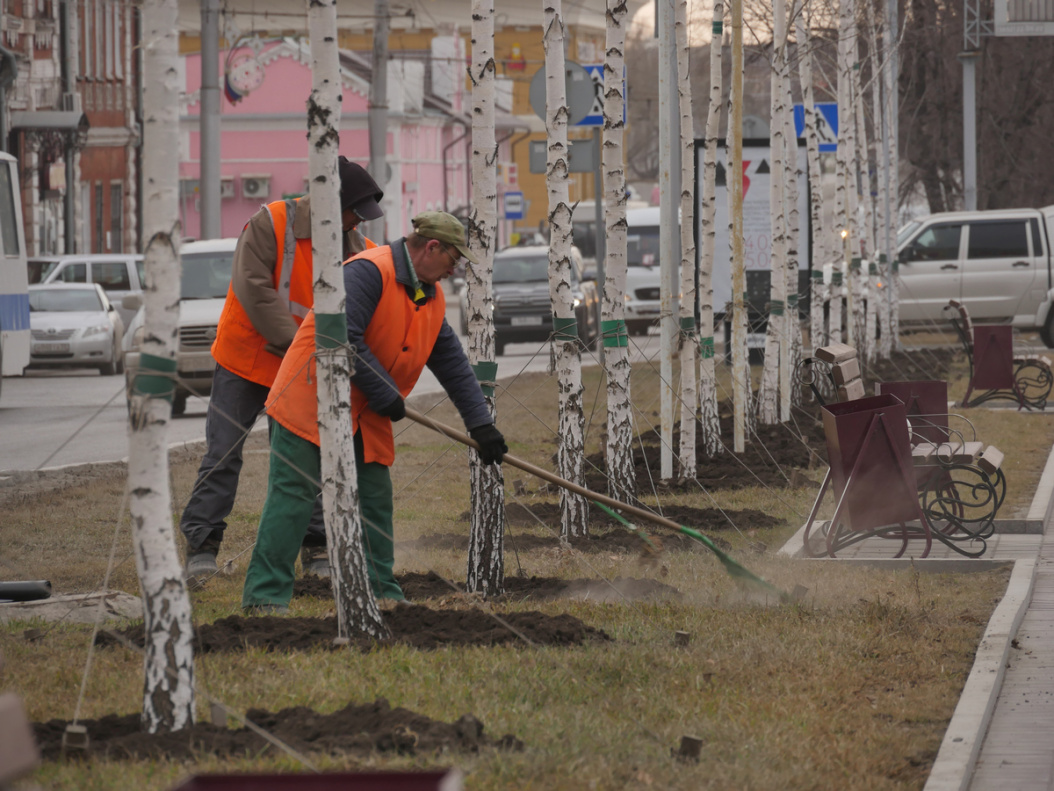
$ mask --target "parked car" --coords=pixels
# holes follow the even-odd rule
[[[141,294],[144,282],[143,257],[137,254],[83,254],[29,258],[28,263],[31,282],[50,283],[98,283],[106,292],[111,302],[115,305],[125,325],[129,325],[136,311],[123,306],[123,297],[133,294]]]
[[[185,243],[181,248],[182,272],[178,325],[177,378],[172,414],[183,415],[189,395],[206,396],[211,392],[215,363],[211,350],[230,283],[234,251],[237,243],[236,237]],[[138,366],[143,333],[143,312],[140,305],[123,340],[126,353],[126,379],[129,389]],[[125,300],[130,306],[139,305],[141,298],[133,297]]]
[[[121,343],[124,327],[120,316],[102,288],[97,283],[53,283],[28,287],[31,332],[30,367],[67,366],[96,366],[103,375],[114,375],[123,371],[123,357]]]
[[[543,245],[509,247],[495,254],[493,276],[493,317],[495,329],[495,350],[498,355],[503,354],[507,343],[543,341],[549,338],[553,330],[548,275],[548,247]],[[599,299],[595,281],[582,279],[582,258],[577,248],[572,248],[572,292],[580,339],[587,345],[594,343],[599,333]],[[459,294],[461,313],[462,334],[467,334],[467,292],[463,287]]]
[[[916,220],[898,232],[899,288],[901,325],[922,324],[946,320],[943,310],[950,299],[957,299],[965,305],[974,320],[983,323],[1007,323],[1026,329],[1038,329],[1046,345],[1054,348],[1054,312],[1051,307],[1054,290],[1050,239],[1054,233],[1054,205],[1040,210],[1032,209],[939,213]]]

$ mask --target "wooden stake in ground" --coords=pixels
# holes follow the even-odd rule
[[[606,254],[601,326],[604,350],[603,363],[605,367],[608,417],[605,453],[609,493],[616,499],[633,503],[637,498],[636,476],[633,455],[633,421],[628,334],[625,322],[625,298],[627,267],[626,183],[624,158],[625,112],[625,20],[628,12],[626,0],[608,0],[606,20],[606,49],[604,73],[604,120],[602,165],[605,208]]]
[[[130,395],[128,482],[134,554],[142,594],[145,640],[142,728],[149,733],[180,731],[194,724],[195,681],[191,608],[175,541],[169,479],[167,432],[176,375],[175,361],[180,286],[178,184],[178,159],[171,154],[179,148],[177,0],[145,0],[143,5],[144,105],[144,265],[149,276],[144,293],[144,336],[142,354]]]
[[[702,246],[699,267],[700,345],[699,392],[702,439],[707,456],[712,457],[723,451],[720,434],[715,363],[713,288],[712,278],[716,229],[715,223],[716,197],[717,144],[722,102],[722,64],[724,3],[720,0],[714,0],[710,56],[710,89],[708,113],[704,140],[703,193],[700,201]]]
[[[496,165],[498,154],[494,128],[495,73],[494,50],[494,0],[472,0],[472,63],[469,74],[472,85],[472,156],[473,205],[468,228],[468,242],[480,263],[466,266],[466,286],[468,299],[469,359],[479,381],[492,416],[496,417],[494,385],[497,375],[497,365],[494,359],[494,338],[492,276],[497,213]],[[472,502],[466,590],[488,596],[504,592],[504,533],[505,511],[503,467],[496,464],[481,465],[477,451],[471,451],[469,461]]]
[[[339,195],[338,150],[341,109],[341,81],[337,43],[333,33],[337,28],[336,0],[312,0],[308,10],[312,66],[312,90],[308,100],[308,130],[312,249],[316,334],[318,419],[320,439],[321,483],[328,553],[340,638],[365,634],[379,639],[389,636],[368,580],[356,471],[350,405],[352,363],[347,346],[342,239],[343,235]]]
[[[694,479],[696,475],[696,420],[698,399],[697,380],[698,355],[697,332],[695,324],[696,280],[695,243],[695,202],[694,131],[689,63],[689,42],[687,16],[687,0],[677,0],[675,7],[675,29],[677,56],[677,80],[680,122],[681,162],[680,228],[681,234],[680,287],[679,317],[680,321],[680,417],[679,450],[680,476],[686,479]]]
[[[559,393],[559,435],[558,458],[561,476],[577,483],[582,481],[584,450],[584,419],[582,407],[583,392],[579,338],[572,297],[571,268],[572,231],[568,181],[569,167],[569,150],[567,134],[568,107],[566,101],[564,44],[565,34],[562,16],[562,0],[546,0],[544,11],[544,33],[546,89],[547,179],[550,232],[549,259],[549,282],[554,326],[552,349]],[[588,535],[588,502],[578,494],[561,490],[561,537],[568,538]]]

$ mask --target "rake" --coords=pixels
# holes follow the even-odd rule
[[[698,531],[681,525],[664,517],[588,489],[514,456],[506,452],[503,462],[589,499],[629,529],[635,529],[631,524],[612,509],[618,509],[625,513],[686,535],[701,543],[715,555],[729,574],[736,579],[758,586],[766,592],[776,595],[783,601],[790,600],[788,595],[741,565],[720,549],[707,537]],[[479,451],[478,444],[466,434],[431,418],[414,409],[406,406],[406,416],[418,423]],[[647,543],[646,536],[640,534]]]

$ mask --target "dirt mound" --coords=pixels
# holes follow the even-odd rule
[[[469,713],[452,723],[440,722],[402,708],[391,708],[386,699],[380,698],[373,702],[361,705],[350,704],[331,714],[321,714],[305,707],[293,707],[274,713],[261,709],[251,709],[245,714],[248,720],[299,752],[306,753],[352,754],[364,757],[375,752],[409,755],[450,751],[474,753],[488,747],[521,750],[524,745],[511,733],[495,740],[485,736],[483,723]],[[165,734],[143,734],[139,714],[105,716],[97,720],[80,720],[90,736],[88,750],[67,753],[67,757],[76,756],[116,759],[193,759],[199,756],[252,756],[278,753],[279,749],[247,727],[232,729],[202,722],[177,733]],[[33,725],[38,744],[45,759],[56,759],[60,756],[62,736],[68,723],[59,719]]]
[[[491,646],[519,641],[524,637],[533,644],[566,646],[611,639],[605,632],[588,626],[578,619],[566,614],[549,615],[534,611],[502,614],[500,618],[477,609],[440,610],[411,604],[405,604],[383,613],[384,621],[391,632],[390,640],[381,642],[362,637],[352,639],[350,645],[364,651],[384,644],[399,642],[421,649],[433,649],[443,645],[474,645]],[[334,648],[333,641],[338,635],[336,616],[321,618],[268,616],[246,617],[235,615],[196,627],[195,650],[201,653],[242,650],[252,647],[268,650],[306,650],[318,647]],[[144,627],[139,624],[118,632],[126,639],[138,646],[144,645]],[[96,641],[101,646],[118,644],[118,639],[101,632]]]
[[[598,601],[657,600],[679,599],[682,593],[673,587],[650,579],[616,578],[610,581],[579,579],[570,580],[545,577],[519,577],[505,576],[505,594],[490,600],[495,601],[549,600],[563,598]],[[434,572],[422,573],[410,573],[397,576],[399,583],[408,599],[415,601],[440,598],[466,592],[465,582],[447,581]],[[294,597],[304,596],[327,599],[332,598],[332,589],[329,581],[314,576],[297,579],[294,586]]]
[[[707,534],[732,529],[746,530],[774,528],[783,525],[779,519],[756,509],[731,509],[703,508],[675,505],[664,505],[661,514],[664,518]],[[535,502],[530,504],[512,503],[506,504],[506,522],[510,525],[530,527],[548,526],[554,530],[552,537],[509,534],[505,536],[506,547],[519,549],[548,548],[557,540],[561,515],[559,503]],[[571,538],[571,546],[582,551],[604,552],[622,549],[638,550],[641,542],[632,530],[626,529],[616,520],[600,509],[592,507],[589,514],[589,528],[612,527],[616,529],[582,538]],[[699,545],[681,534],[671,534],[668,528],[653,525],[648,521],[631,516],[628,520],[649,534],[660,535],[664,544],[672,548],[682,548],[679,539],[685,538],[684,546]],[[468,523],[470,519],[470,512],[466,510],[459,515],[458,521]],[[468,539],[467,535],[462,539],[466,548]]]

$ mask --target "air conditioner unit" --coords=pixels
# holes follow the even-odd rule
[[[270,192],[270,175],[243,175],[241,180],[242,192],[243,198],[252,199],[266,198]]]
[[[221,176],[220,193],[221,199],[231,199],[235,197],[234,180],[234,176]]]

